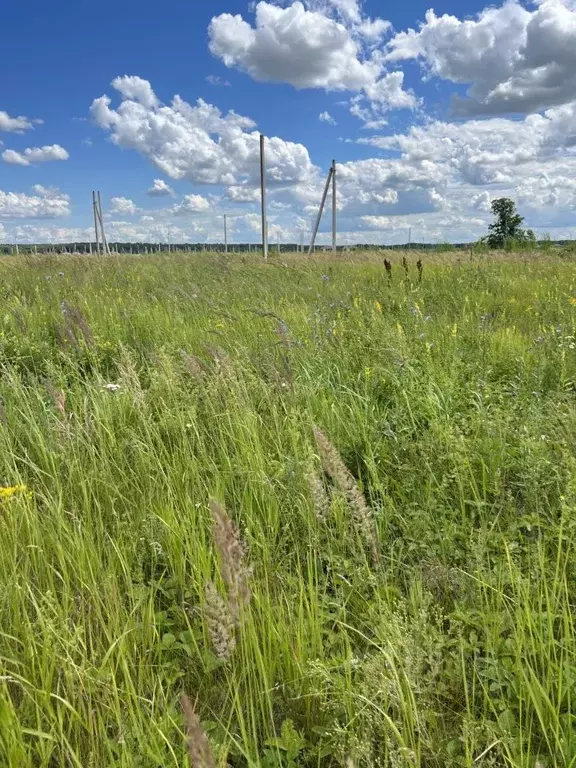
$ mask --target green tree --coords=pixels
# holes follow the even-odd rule
[[[518,214],[516,210],[516,204],[510,198],[499,198],[492,201],[491,208],[492,212],[496,218],[495,222],[489,226],[489,234],[485,239],[488,245],[492,248],[500,248],[509,247],[514,243],[524,243],[529,242],[535,239],[532,231],[522,229],[523,217]]]

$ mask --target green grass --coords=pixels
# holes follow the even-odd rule
[[[163,768],[188,764],[180,696],[187,692],[208,734],[218,766],[514,766],[529,768],[576,765],[576,513],[576,268],[558,255],[426,256],[421,284],[411,253],[408,279],[395,253],[391,285],[379,258],[270,261],[218,256],[0,259],[0,486],[26,485],[29,490],[0,500],[0,765],[18,768]],[[226,592],[212,534],[209,499],[223,502],[247,547],[252,597],[236,630],[236,646],[228,662],[215,657],[206,621],[205,583],[212,579],[225,600]],[[371,558],[354,509],[324,472],[312,431],[317,427],[332,441],[370,504],[378,533],[380,564]],[[320,480],[327,508],[314,505],[309,474]]]

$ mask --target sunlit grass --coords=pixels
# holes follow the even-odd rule
[[[556,254],[477,255],[457,252],[426,257],[420,282],[414,254],[408,254],[408,277],[395,253],[389,282],[380,255],[323,256],[311,261],[288,254],[263,264],[254,257],[165,255],[147,257],[0,259],[0,765],[28,768],[185,766],[191,755],[201,765],[203,731],[217,766],[518,766],[526,768],[576,765],[576,642],[574,636],[576,505],[576,272],[573,262]],[[186,693],[198,719],[186,723],[180,701]],[[187,750],[186,729],[198,746]]]

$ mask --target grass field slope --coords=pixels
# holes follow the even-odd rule
[[[552,253],[482,256],[466,253],[425,255],[393,253],[389,272],[380,256],[274,257],[267,265],[253,257],[184,254],[112,257],[17,257],[0,259],[0,765],[12,768],[326,767],[459,768],[576,766],[576,260]]]

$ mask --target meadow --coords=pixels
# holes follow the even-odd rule
[[[481,255],[466,253],[424,255],[420,275],[415,254],[393,254],[390,275],[377,255],[306,258],[282,255],[262,264],[254,257],[174,254],[110,257],[4,257],[0,264],[0,765],[10,768],[325,767],[458,768],[576,766],[576,259],[561,252]]]

